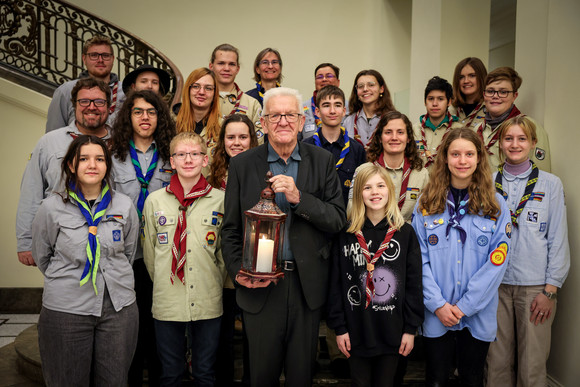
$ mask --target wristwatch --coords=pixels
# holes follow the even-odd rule
[[[548,299],[553,300],[557,298],[557,293],[555,292],[547,292],[544,288],[542,291],[542,294],[546,296]]]

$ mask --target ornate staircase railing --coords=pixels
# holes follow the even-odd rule
[[[149,44],[125,30],[73,5],[61,0],[0,0],[0,76],[51,97],[56,87],[65,82],[77,78],[83,70],[82,55],[82,47],[84,42],[97,34],[107,36],[112,40],[115,59],[113,70],[122,80],[126,74],[142,64],[149,64],[167,71],[171,77],[171,85],[168,97],[171,106],[179,100],[183,83],[182,75],[176,66],[158,50]]]

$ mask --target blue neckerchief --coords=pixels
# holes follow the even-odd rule
[[[336,163],[336,169],[338,170],[343,163],[346,157],[350,150],[350,138],[347,131],[344,127],[341,127],[342,136],[343,136],[344,145],[339,156],[339,160]],[[314,141],[316,146],[320,147],[322,146],[320,138],[320,134],[321,128],[318,128],[314,134]]]
[[[159,154],[158,150],[159,149],[155,148],[151,162],[148,168],[145,176],[143,176],[142,170],[139,161],[138,157],[133,140],[130,140],[130,154],[132,161],[136,174],[137,179],[141,184],[141,188],[137,204],[137,212],[141,220],[144,203],[149,193],[148,191],[148,187],[158,162]]]
[[[460,222],[467,212],[468,208],[467,208],[469,200],[469,194],[466,194],[464,198],[460,200],[458,207],[451,190],[449,190],[447,197],[447,204],[448,210],[450,217],[447,225],[446,234],[448,238],[451,227],[456,228],[459,232],[462,243],[464,244],[466,240],[466,231],[461,227]]]

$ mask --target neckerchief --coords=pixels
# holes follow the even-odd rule
[[[478,104],[477,104],[470,114],[466,116],[467,124],[466,122],[465,127],[470,127],[477,115],[477,112],[480,110],[484,103],[484,101],[482,101]],[[458,115],[464,111],[461,107],[457,107],[457,111]]]
[[[518,219],[531,195],[536,184],[538,179],[539,171],[538,167],[536,166],[534,162],[530,160],[532,166],[532,170],[528,178],[523,196],[520,200],[515,212],[510,209],[511,219],[513,226],[518,227]],[[502,186],[503,170],[503,165],[498,167],[498,172],[496,176],[495,183],[496,191],[501,194],[506,201],[508,198],[508,193],[504,191]]]
[[[119,82],[116,82],[115,85],[111,91],[112,95],[111,96],[112,100],[111,101],[111,105],[109,109],[109,114],[110,114],[114,113],[116,106],[117,99],[118,93],[118,86]]]
[[[184,269],[186,258],[187,220],[186,209],[193,204],[195,200],[208,194],[213,188],[208,184],[205,178],[201,175],[197,183],[188,194],[184,194],[183,188],[180,182],[177,173],[171,177],[170,183],[166,188],[167,192],[173,194],[180,203],[178,221],[173,239],[172,252],[173,258],[170,279],[173,285],[176,275],[182,283],[185,284]]]
[[[411,172],[410,163],[407,157],[404,157],[403,170],[400,193],[399,195],[398,204],[399,209],[401,210],[404,204],[406,197],[406,193]],[[384,160],[384,150],[373,164],[381,166],[386,169],[386,166]]]
[[[448,120],[447,122],[447,126],[443,135],[440,143],[437,147],[434,153],[432,154],[427,145],[426,134],[425,130],[426,126],[426,122],[429,117],[426,113],[422,118],[420,124],[421,134],[421,140],[423,144],[427,161],[424,166],[427,167],[434,163],[436,157],[443,140],[447,135],[451,129],[451,126],[453,122],[453,116],[447,110],[447,116]]]
[[[363,144],[360,134],[358,132],[358,128],[357,124],[358,118],[362,110],[361,108],[356,114],[355,116],[353,128],[354,134],[354,139],[360,143],[366,149],[368,144]]]
[[[237,112],[240,105],[241,98],[243,94],[243,93],[236,83],[234,81],[234,86],[236,90],[237,96],[235,102],[235,104],[233,110],[228,114],[230,115],[234,114]]]
[[[469,194],[466,194],[464,198],[460,202],[458,207],[456,202],[455,204],[455,199],[450,189],[447,196],[447,205],[450,218],[447,225],[446,232],[446,237],[448,237],[451,227],[456,228],[460,234],[461,241],[464,244],[466,240],[466,231],[461,227],[460,222],[467,212],[467,208],[469,200]]]
[[[130,154],[135,171],[137,179],[141,184],[141,188],[137,204],[137,211],[140,219],[141,219],[144,203],[145,200],[149,194],[148,189],[149,184],[153,175],[158,162],[159,155],[157,147],[155,148],[152,159],[148,168],[145,176],[143,176],[142,170],[135,147],[133,140],[131,138],[130,143]]]
[[[336,163],[336,169],[338,170],[343,163],[346,157],[350,150],[350,139],[347,132],[345,128],[341,126],[341,132],[344,141],[344,145],[339,156],[339,160]],[[321,128],[318,128],[314,135],[313,134],[315,145],[319,147],[322,146],[320,138],[320,134]]]
[[[489,150],[495,145],[499,138],[499,132],[500,131],[496,130],[492,137],[488,143],[485,147],[489,155],[495,154]],[[508,116],[506,117],[504,121],[513,117],[521,115],[521,113],[518,108],[514,105]],[[477,129],[477,133],[485,144],[485,140],[483,136],[483,132],[486,126],[486,118]]]
[[[83,192],[74,193],[75,187],[71,186],[68,191],[69,198],[75,202],[88,223],[88,240],[86,248],[87,258],[83,272],[80,281],[80,286],[83,286],[91,277],[95,293],[98,294],[96,283],[96,279],[100,258],[100,243],[97,234],[97,229],[98,225],[102,219],[111,200],[111,192],[106,182],[101,192],[101,200],[98,204],[93,214],[82,193]]]
[[[381,257],[382,253],[386,250],[393,235],[397,231],[394,227],[389,227],[386,234],[384,239],[378,249],[371,259],[370,253],[364,237],[362,231],[357,231],[355,235],[360,245],[361,251],[367,262],[366,298],[365,309],[367,308],[371,300],[374,295],[375,289],[373,279],[374,265],[379,258]]]
[[[311,109],[313,117],[315,121],[316,127],[319,128],[322,126],[322,122],[320,118],[316,115],[315,111],[316,107],[315,105],[316,95],[316,90],[311,98]],[[304,109],[305,111],[309,109],[305,106]]]
[[[259,95],[259,98],[258,98],[261,105],[263,103],[263,99],[265,91],[266,90],[262,87],[262,83],[261,81],[256,83],[256,87]],[[280,87],[281,86],[280,83],[276,82],[276,87]]]

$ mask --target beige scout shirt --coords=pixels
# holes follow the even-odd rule
[[[174,195],[162,189],[150,194],[145,203],[143,214],[145,222],[143,246],[145,263],[153,282],[153,301],[152,312],[155,319],[166,321],[193,321],[216,318],[222,315],[222,291],[226,272],[222,257],[220,234],[223,220],[224,204],[224,192],[213,188],[207,195],[196,200],[187,210],[187,250],[185,268],[185,285],[178,279],[172,284],[170,278],[173,240],[177,224],[180,204]]]
[[[428,151],[430,155],[437,156],[437,149],[441,143],[442,139],[448,128],[448,121],[447,123],[442,124],[434,131],[428,127],[424,129],[425,132],[426,148],[422,142],[421,125],[419,122],[413,126],[414,136],[420,156],[426,165],[427,159],[426,152]],[[460,128],[463,126],[457,122],[453,122],[450,129]],[[432,168],[433,164],[426,167],[429,171]]]
[[[527,117],[532,120],[536,127],[537,143],[535,147],[530,152],[529,158],[542,170],[547,172],[551,172],[551,162],[549,142],[548,136],[543,127],[530,117]],[[493,172],[497,170],[499,165],[505,160],[504,158],[500,159],[499,138],[498,140],[489,150],[492,154],[488,153],[490,166],[492,171]],[[499,126],[493,131],[489,125],[486,125],[483,131],[483,141],[486,146],[496,133]],[[477,132],[484,123],[483,122],[473,129]]]
[[[263,132],[260,120],[262,109],[259,102],[254,98],[244,93],[241,97],[239,106],[235,113],[239,113],[246,114],[254,124],[259,145],[264,144],[264,132]],[[234,92],[226,93],[220,92],[219,96],[220,102],[220,113],[223,118],[231,114],[235,106],[237,96]]]
[[[401,210],[403,217],[406,222],[410,223],[413,211],[417,201],[423,189],[429,180],[429,174],[428,169],[424,168],[418,171],[416,170],[411,170],[408,183],[405,201]],[[395,186],[397,201],[400,193],[402,182],[404,161],[398,168],[391,168],[387,166],[387,170]],[[349,201],[347,206],[350,210],[352,200],[354,181],[360,169],[365,164],[361,164],[355,171],[352,181],[351,187],[349,191]]]
[[[453,106],[449,106],[449,112],[453,115],[459,117],[458,124],[460,124],[459,128],[460,127],[464,127],[473,128],[477,127],[479,123],[483,122],[485,118],[485,113],[484,111],[485,105],[486,104],[482,103],[479,109],[475,112],[470,113],[470,117],[473,113],[472,119],[468,119],[463,109],[459,109]]]

